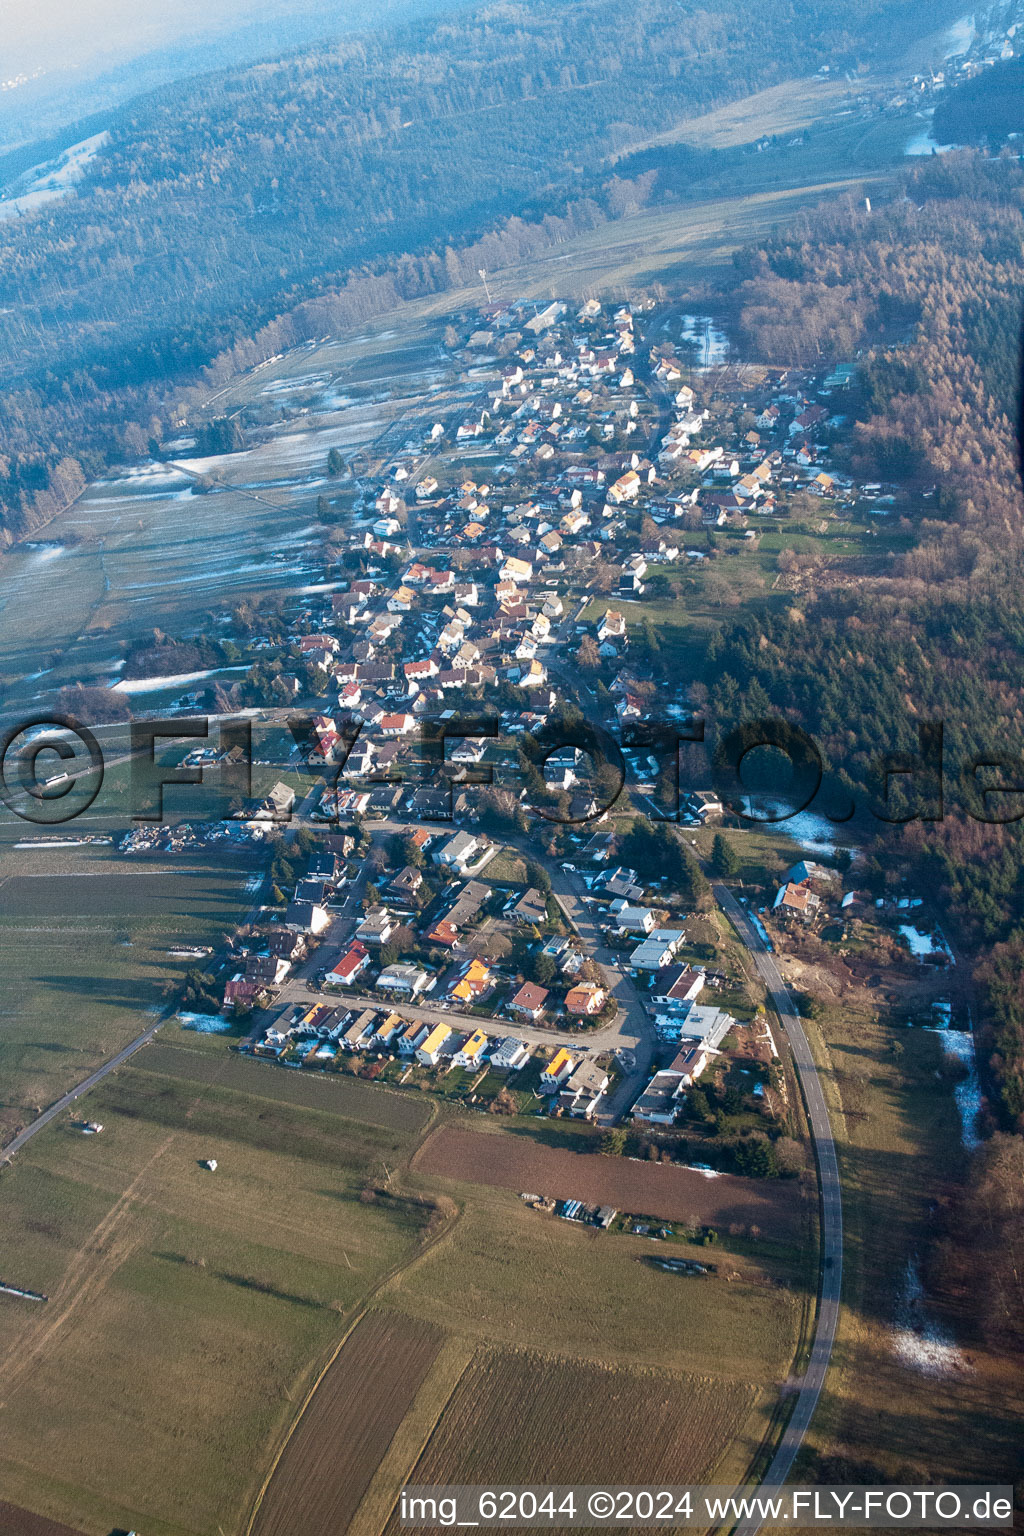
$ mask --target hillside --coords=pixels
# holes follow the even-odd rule
[[[995,65],[982,74],[953,88],[944,96],[935,112],[933,132],[938,142],[963,144],[981,142],[996,148],[1003,144],[1009,135],[1024,133],[1024,59],[1018,58]]]
[[[118,114],[76,194],[44,204],[32,217],[0,222],[0,387],[0,520],[7,535],[36,525],[103,464],[138,452],[166,425],[170,392],[187,388],[220,353],[241,365],[248,355],[231,349],[311,296],[342,288],[350,278],[386,274],[395,299],[435,292],[460,275],[454,249],[487,229],[496,230],[495,265],[644,205],[655,176],[616,177],[605,168],[607,157],[729,100],[820,67],[852,67],[915,23],[912,0],[875,0],[852,15],[840,0],[768,0],[755,33],[731,1],[711,10],[668,0],[637,8],[587,0],[568,11],[545,0],[524,0],[465,12],[163,89]],[[301,327],[281,333],[282,343],[302,337]],[[354,319],[362,301],[348,289]]]

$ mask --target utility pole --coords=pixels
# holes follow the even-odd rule
[[[487,275],[485,269],[478,269],[478,273],[483,283],[488,304],[491,304],[491,298],[487,281]]]

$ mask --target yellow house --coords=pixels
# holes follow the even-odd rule
[[[453,1058],[454,1065],[462,1067],[471,1067],[482,1064],[486,1057],[486,1049],[489,1043],[488,1036],[481,1030],[477,1030],[466,1040],[460,1049]]]
[[[475,959],[470,964],[462,977],[451,990],[452,997],[466,1003],[471,1003],[484,993],[490,985],[491,979],[489,968],[480,961]]]
[[[541,1074],[541,1087],[549,1091],[560,1085],[562,1081],[570,1075],[577,1065],[576,1061],[568,1050],[562,1048],[556,1054]]]
[[[448,1026],[442,1023],[437,1023],[416,1050],[415,1054],[418,1061],[425,1065],[435,1065],[438,1059],[442,1048],[452,1032]]]

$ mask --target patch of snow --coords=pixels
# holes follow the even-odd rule
[[[123,679],[115,684],[112,690],[128,694],[152,692],[200,681],[221,673],[249,671],[248,664],[222,668],[214,668],[184,674],[166,675],[136,679]]]
[[[231,1030],[232,1024],[230,1020],[220,1015],[215,1016],[185,1011],[180,1011],[176,1015],[183,1028],[203,1033],[226,1033]]]
[[[974,42],[977,34],[976,18],[974,13],[969,13],[951,24],[943,34],[942,43],[944,48],[943,59],[946,60],[967,54]]]
[[[921,960],[933,954],[945,954],[951,964],[955,963],[950,947],[940,932],[936,931],[934,935],[925,934],[913,925],[901,924],[898,931],[906,942],[912,954]]]
[[[69,838],[61,838],[52,840],[40,839],[16,842],[13,847],[17,850],[56,849],[64,849],[74,847],[87,846],[90,840],[86,838],[75,839]]]
[[[66,550],[65,546],[58,542],[33,542],[26,543],[24,547],[32,552],[32,557],[35,564],[47,563],[65,554]],[[38,676],[43,674],[37,672]]]
[[[69,147],[53,160],[38,165],[23,173],[14,184],[13,189],[16,195],[0,200],[0,219],[10,218],[32,211],[50,201],[66,196],[83,177],[88,164],[109,139],[109,134],[104,131]]]
[[[982,1105],[982,1092],[977,1069],[974,1037],[970,1032],[943,1027],[929,1027],[928,1031],[939,1035],[943,1051],[949,1057],[962,1063],[967,1068],[967,1075],[957,1082],[954,1089],[954,1096],[961,1123],[961,1141],[967,1151],[974,1151],[982,1143],[977,1131],[978,1118]],[[949,1009],[949,1003],[932,1005],[937,1009]]]
[[[896,1326],[893,1331],[893,1351],[904,1365],[924,1375],[937,1376],[969,1372],[970,1368],[962,1352],[944,1326],[928,1314],[923,1288],[916,1262],[912,1259],[907,1262],[896,1313]]]
[[[727,362],[729,348],[728,339],[723,332],[716,327],[707,315],[681,315],[681,333],[684,339],[696,342],[700,348],[698,368],[708,368]]]

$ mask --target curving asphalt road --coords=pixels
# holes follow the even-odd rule
[[[809,1362],[790,1418],[759,1491],[768,1494],[785,1483],[817,1407],[829,1365],[838,1321],[842,1280],[843,1240],[840,1178],[836,1150],[819,1073],[796,1009],[763,937],[726,886],[713,886],[715,897],[748,948],[789,1039],[792,1054],[805,1099],[818,1165],[822,1219],[822,1266],[818,1314]],[[735,1526],[735,1536],[756,1536],[761,1522],[751,1520]]]

